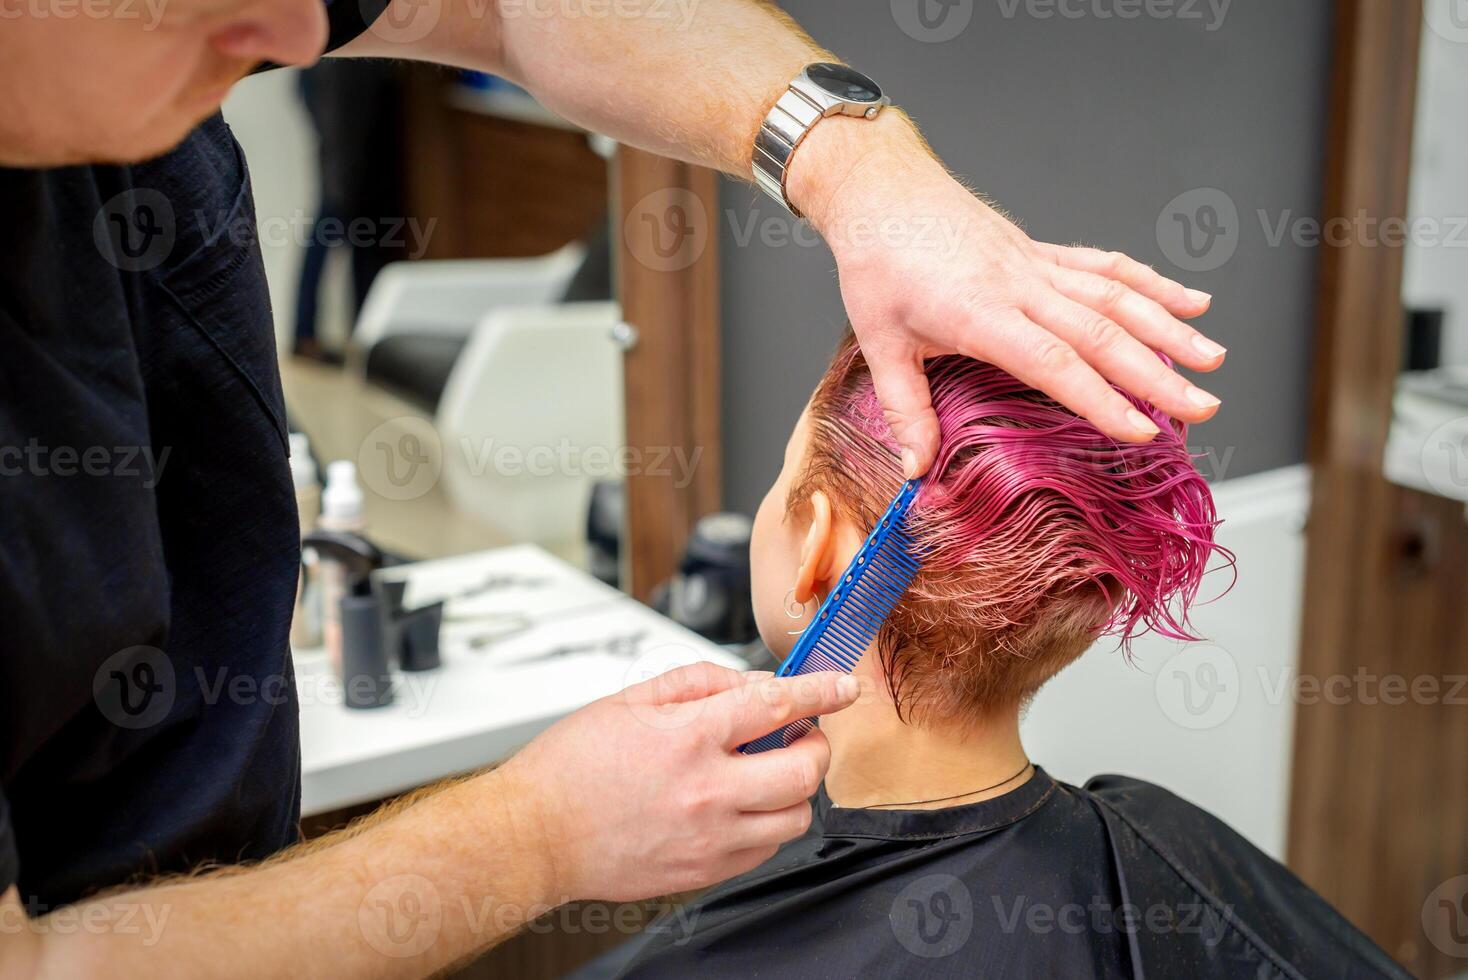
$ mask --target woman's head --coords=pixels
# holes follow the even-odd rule
[[[930,360],[927,369],[941,431],[941,450],[908,517],[923,568],[878,637],[878,664],[901,714],[912,719],[960,720],[986,710],[1018,706],[1101,635],[1114,635],[1125,645],[1148,629],[1178,639],[1193,639],[1186,616],[1211,556],[1232,557],[1214,542],[1215,515],[1210,491],[1192,464],[1179,427],[1145,403],[1137,402],[1163,429],[1156,441],[1140,445],[1117,443],[1063,407],[992,365],[958,356]],[[756,612],[765,641],[781,656],[794,644],[787,631],[803,624],[902,483],[899,448],[890,436],[862,356],[848,335],[802,416],[787,448],[784,467],[759,510],[753,546]],[[783,609],[792,589],[796,603],[812,600],[797,623]]]

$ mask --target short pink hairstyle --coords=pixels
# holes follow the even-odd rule
[[[1129,656],[1132,639],[1150,630],[1175,639],[1196,640],[1187,618],[1210,559],[1217,554],[1231,567],[1234,557],[1213,540],[1217,522],[1212,496],[1184,444],[1186,429],[1147,403],[1130,399],[1163,430],[1150,444],[1120,444],[1051,399],[989,363],[954,356],[929,360],[927,370],[941,433],[941,450],[910,512],[909,524],[920,551],[922,570],[878,636],[878,652],[900,715],[960,720],[986,708],[1020,705],[1103,634],[1115,636]],[[872,526],[902,483],[899,452],[876,399],[865,360],[849,333],[810,402],[808,455],[787,499],[787,510],[804,508],[815,489],[825,490],[837,510],[863,528]]]

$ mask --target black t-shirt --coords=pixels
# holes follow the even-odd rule
[[[271,315],[245,161],[223,118],[216,114],[172,151],[145,164],[0,171],[0,212],[6,215],[8,245],[0,265],[0,781],[0,893],[15,883],[33,915],[142,875],[267,856],[298,835],[299,777],[298,711],[287,638],[300,552]],[[362,32],[383,0],[337,0],[329,5],[333,48]]]
[[[718,887],[687,908],[653,922],[646,946],[623,974],[630,977],[798,977],[804,979],[864,977],[1333,978],[1410,976],[1293,875],[1208,813],[1153,785],[1121,776],[1098,776],[1081,789],[1057,782],[1038,768],[1029,782],[994,800],[939,810],[899,811],[835,808],[822,789],[811,830],[758,869]]]

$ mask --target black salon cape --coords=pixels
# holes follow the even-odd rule
[[[264,858],[297,840],[300,792],[298,706],[287,638],[301,557],[272,319],[245,159],[223,118],[215,113],[164,156],[134,165],[0,170],[0,208],[6,230],[0,264],[0,748],[0,894],[15,884],[27,913],[37,916],[106,887],[198,865]],[[328,0],[332,47],[360,34],[386,0]]]
[[[1081,789],[1055,781],[1039,768],[1026,784],[997,799],[942,810],[896,811],[834,808],[822,789],[811,829],[764,865],[711,891],[691,906],[651,924],[652,939],[623,975],[629,977],[968,978],[1310,978],[1405,977],[1409,975],[1293,875],[1211,815],[1157,786],[1122,776],[1098,776]]]

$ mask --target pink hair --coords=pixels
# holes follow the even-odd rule
[[[990,705],[1021,702],[1101,635],[1116,636],[1129,657],[1133,639],[1149,631],[1180,640],[1197,639],[1187,619],[1209,561],[1216,553],[1232,566],[1233,555],[1213,541],[1217,520],[1211,494],[1184,444],[1186,429],[1143,401],[1130,399],[1163,430],[1153,442],[1137,445],[1116,442],[1051,399],[990,364],[959,356],[930,360],[927,370],[941,432],[941,450],[908,518],[922,557],[922,570],[879,637],[878,646],[899,711],[910,707],[946,717]],[[801,505],[815,489],[826,489],[838,508],[864,526],[872,521],[900,486],[898,448],[881,413],[864,360],[848,335],[810,404],[811,444],[805,473],[792,491],[790,505]]]

